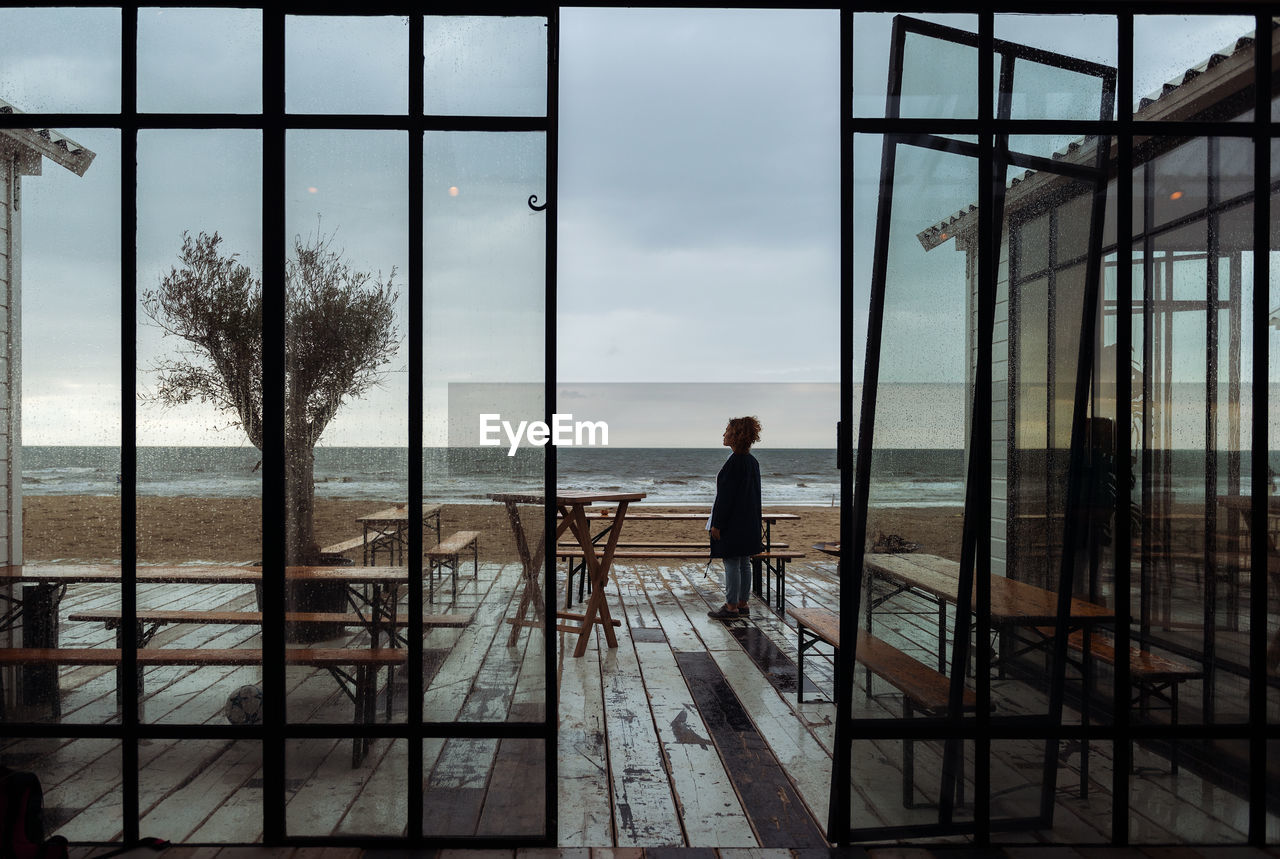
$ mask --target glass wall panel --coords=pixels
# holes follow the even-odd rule
[[[902,90],[901,117],[972,118],[976,116],[977,53],[975,49],[950,46],[942,56],[952,63],[947,72],[926,70],[926,52],[936,46],[937,40],[923,40],[915,43],[911,58],[915,63],[914,76],[905,81]],[[853,16],[853,40],[854,115],[862,117],[884,117],[894,13],[858,13]],[[906,16],[974,33],[978,30],[975,15],[931,13]],[[953,91],[948,94],[945,90],[949,85]]]
[[[1252,37],[1254,22],[1252,18],[1241,16],[1177,15],[1141,15],[1134,18],[1134,91],[1130,100],[1135,117],[1146,120],[1235,119],[1242,108],[1238,96],[1243,97],[1243,107],[1248,107],[1252,96],[1245,88],[1252,84]],[[1222,83],[1212,102],[1180,88],[1203,75],[1212,75]],[[1210,61],[1213,53],[1225,58]],[[1201,79],[1196,87],[1202,87],[1208,79]],[[1249,36],[1249,42],[1238,41]]]
[[[6,104],[24,112],[105,113],[121,110],[121,11],[111,8],[0,8],[0,38],[4,39],[0,59],[0,108]]]
[[[286,802],[286,828],[289,836],[327,837],[405,836],[408,809],[405,785],[408,740],[345,738],[297,739],[286,742],[286,784],[290,786]],[[367,756],[359,767],[352,766],[354,746],[368,745]]]
[[[145,742],[139,753],[140,832],[164,832],[173,843],[250,843],[262,840],[262,744],[257,741],[204,740],[200,739],[155,740]]]
[[[138,10],[137,54],[138,110],[145,112],[234,113],[257,113],[262,109],[262,11],[255,9],[143,9]]]
[[[254,130],[147,130],[138,134],[137,297],[137,553],[141,568],[136,593],[138,609],[153,619],[137,628],[137,644],[150,650],[245,649],[248,665],[163,664],[145,668],[138,684],[143,721],[197,724],[227,720],[227,699],[242,687],[260,684],[261,623],[254,579],[261,553],[261,239],[261,134]],[[209,623],[210,612],[234,612],[235,623]],[[202,567],[183,576],[161,573],[183,567]],[[192,760],[189,775],[198,772],[198,761]]]
[[[896,720],[924,713],[945,714],[951,673],[968,668],[954,666],[954,607],[959,584],[963,494],[973,358],[966,350],[968,329],[976,307],[967,255],[959,252],[976,244],[977,160],[921,146],[898,144],[884,150],[887,161],[878,176],[862,165],[856,174],[855,205],[863,213],[881,204],[873,245],[861,229],[854,233],[855,256],[874,257],[876,273],[883,271],[884,318],[878,377],[875,431],[871,456],[861,631],[873,637],[859,641],[860,666],[852,678],[855,718]],[[941,748],[937,743],[894,741],[853,743],[852,826],[859,827],[937,820],[937,810],[905,807],[936,801],[942,786]],[[938,697],[923,710],[898,687],[865,669],[871,654],[883,651],[917,663]],[[939,489],[950,485],[953,508],[922,508],[915,488],[923,482]],[[855,137],[855,153],[867,153],[870,164],[883,138]],[[940,228],[929,228],[956,212],[968,213]],[[911,345],[929,341],[929,351]],[[957,820],[971,813],[960,807]]]
[[[543,116],[546,112],[547,23],[546,18],[452,17],[427,17],[424,21],[424,111],[429,115]]]
[[[394,658],[407,612],[407,576],[418,560],[406,556],[409,522],[407,469],[406,286],[400,273],[407,267],[407,137],[399,131],[293,131],[286,138],[286,223],[290,236],[286,254],[285,407],[287,612],[287,636],[293,643],[313,643],[318,648],[373,648],[392,661],[346,667],[346,676],[314,663],[291,665],[288,707],[290,721],[403,721],[405,673]],[[371,743],[379,753],[386,739]]]
[[[8,475],[0,494],[0,556],[21,579],[0,584],[0,644],[22,648],[113,648],[114,636],[100,623],[73,622],[71,615],[90,607],[119,608],[120,508],[117,483],[120,467],[120,135],[108,129],[13,129],[0,132],[0,458]],[[108,661],[101,664],[0,664],[0,720],[101,723],[119,720],[115,674]]]
[[[496,414],[513,423],[544,420],[545,215],[529,209],[529,197],[545,198],[545,135],[429,132],[424,141],[425,282],[424,287],[424,499],[427,504],[444,504],[445,536],[457,529],[482,531],[477,573],[469,551],[453,582],[441,577],[428,611],[473,613],[474,623],[463,629],[425,628],[424,647],[435,661],[425,683],[424,718],[430,721],[519,721],[545,718],[544,634],[541,629],[543,570],[530,559],[528,570],[522,563],[516,532],[533,553],[542,542],[544,512],[540,503],[511,503],[510,510],[491,496],[514,493],[542,497],[545,448],[525,442],[509,457],[507,447],[480,447],[479,415]],[[449,777],[456,756],[492,762],[500,752],[498,741],[455,741],[437,747],[425,762],[427,789]]]
[[[1268,574],[1266,619],[1267,627],[1267,723],[1280,722],[1280,684],[1274,682],[1280,675],[1280,574],[1271,572],[1280,552],[1280,452],[1280,334],[1280,315],[1275,312],[1274,304],[1269,308],[1268,341],[1268,402],[1267,424],[1268,456]],[[1269,203],[1270,234],[1269,239],[1269,296],[1280,296],[1280,204],[1277,192],[1273,191]],[[1280,764],[1269,763],[1279,760],[1275,753],[1280,744],[1274,742],[1269,745],[1273,753],[1267,756],[1272,800],[1280,799],[1280,779]],[[1271,148],[1272,184],[1280,178],[1280,141],[1272,140]],[[1276,826],[1274,814],[1270,819],[1273,839]]]
[[[286,110],[291,113],[374,114],[403,115],[408,112],[408,19],[404,17],[286,16],[285,40]]]

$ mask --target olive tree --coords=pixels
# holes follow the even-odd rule
[[[396,351],[394,268],[386,279],[352,268],[332,246],[332,236],[295,237],[285,273],[285,351],[286,559],[289,564],[315,563],[320,552],[314,536],[314,448],[328,424],[347,400],[361,397],[383,378],[383,367]],[[229,416],[260,452],[263,448],[262,283],[236,255],[223,249],[219,233],[191,235],[184,231],[179,266],[171,267],[158,286],[143,293],[141,303],[146,315],[167,335],[183,341],[174,355],[155,361],[156,385],[143,399],[169,408],[194,402],[206,403]]]

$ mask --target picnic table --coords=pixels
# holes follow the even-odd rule
[[[378,550],[386,549],[390,563],[404,564],[408,541],[409,512],[406,504],[398,504],[356,518],[362,529],[363,561],[364,565],[375,564]],[[430,504],[423,507],[422,516],[424,526],[429,522],[433,523],[437,545],[441,539],[441,504]]]
[[[583,560],[592,585],[592,594],[583,613],[557,611],[556,618],[566,623],[557,624],[557,630],[579,633],[573,656],[578,659],[585,654],[594,626],[602,625],[609,648],[618,647],[614,627],[621,623],[612,618],[606,598],[609,574],[614,554],[630,504],[645,497],[645,493],[601,493],[558,491],[553,499],[560,515],[555,537],[557,542],[567,529],[572,533],[583,553]],[[505,505],[523,568],[523,591],[515,617],[507,619],[513,626],[509,646],[515,645],[522,627],[541,624],[544,614],[542,591],[538,578],[545,554],[545,540],[539,540],[536,550],[531,552],[518,509],[521,504],[543,506],[547,501],[542,495],[494,494],[489,497]],[[602,552],[597,554],[598,545],[592,540],[586,507],[601,502],[615,502],[609,536]],[[529,608],[534,610],[536,621],[527,620]]]
[[[779,511],[763,511],[761,517],[761,538],[764,548],[760,556],[753,558],[753,593],[769,602],[764,590],[764,571],[769,571],[770,579],[777,578],[779,582],[779,608],[782,601],[781,583],[785,576],[785,564],[787,560],[799,556],[794,553],[778,554],[787,545],[774,542],[771,528],[781,521],[795,521],[801,518],[799,514]],[[663,511],[648,510],[638,504],[627,511],[626,518],[631,521],[676,522],[698,522],[706,525],[711,510]],[[682,544],[668,543],[640,544],[618,544],[624,548],[648,546],[654,549],[650,554],[654,558],[664,556],[678,559],[690,557],[682,549],[705,551],[704,557],[709,559],[709,545],[705,533],[697,543]],[[585,517],[588,523],[604,523],[591,537],[591,542],[597,545],[611,536],[618,516],[616,508],[607,506],[586,510]],[[571,595],[572,579],[582,568],[576,566],[574,558],[569,557],[570,593],[566,593],[566,606]]]

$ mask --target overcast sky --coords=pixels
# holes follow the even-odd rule
[[[563,383],[833,383],[839,380],[839,17],[832,11],[567,9],[561,20],[558,375]],[[427,445],[445,443],[448,382],[538,382],[542,377],[544,215],[528,209],[527,196],[547,197],[541,135],[430,134],[425,146]],[[23,184],[24,441],[28,444],[116,444],[119,437],[119,135],[112,130],[61,128],[99,156],[83,179],[51,164]],[[182,231],[217,230],[252,269],[260,270],[260,136],[246,131],[145,131],[139,142],[138,290],[151,289],[176,258]],[[401,132],[299,132],[289,134],[286,190],[289,233],[328,232],[357,268],[395,275],[402,300],[395,324],[406,333],[407,139]],[[143,10],[139,18],[139,107],[144,110],[260,111],[260,19],[253,10]],[[27,111],[118,110],[120,13],[107,9],[0,9],[0,97]],[[290,20],[286,36],[287,108],[299,112],[398,112],[407,99],[408,22],[400,18]],[[536,115],[544,111],[542,25],[538,20],[430,20],[427,38],[427,112]],[[957,382],[963,380],[963,294],[952,288],[923,294],[900,311],[904,332],[885,361],[896,381]],[[1249,18],[1140,18],[1135,41],[1137,92],[1145,95],[1253,27]],[[999,16],[996,36],[1115,65],[1114,21],[1103,16]],[[389,366],[385,386],[335,419],[322,443],[403,445],[408,367],[403,351]],[[143,405],[137,415],[141,444],[244,444],[242,434],[198,406],[164,413]],[[855,50],[856,112],[882,116],[890,15],[857,18]],[[856,173],[857,330],[864,326],[880,147],[859,141]],[[903,208],[904,229],[921,230],[975,198],[967,178],[937,184],[920,172],[915,211]],[[810,425],[771,443],[824,445],[839,408],[835,400],[806,416]],[[955,283],[962,257],[948,246],[927,256],[925,285]],[[151,362],[173,345],[138,330],[138,388],[149,391]],[[676,416],[676,439],[707,445],[705,418]],[[958,445],[958,416],[931,429],[936,437]],[[742,388],[725,386],[724,410],[739,408]],[[935,20],[973,30],[973,16],[940,16]],[[716,385],[705,395],[715,414]]]

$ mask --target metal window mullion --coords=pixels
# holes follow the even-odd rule
[[[134,630],[137,610],[136,577],[137,554],[136,453],[137,435],[136,413],[132,406],[136,399],[137,177],[137,4],[122,7],[121,48],[121,188],[121,343],[129,350],[121,364],[121,471],[124,482],[121,493],[121,569],[120,600],[122,630]],[[119,690],[123,733],[121,738],[122,832],[125,844],[137,841],[140,827],[139,725],[141,705],[137,680],[137,637],[131,634],[121,635],[121,667],[115,678],[127,688]]]
[[[420,845],[423,837],[424,752],[422,730],[424,705],[422,580],[424,552],[423,541],[423,490],[424,314],[425,294],[424,133],[422,122],[424,105],[425,19],[420,7],[409,15],[408,113],[411,121],[408,136],[408,285],[408,440],[409,566],[408,579],[407,706],[406,718],[407,744],[407,840]]]
[[[1128,655],[1130,642],[1132,538],[1130,512],[1132,497],[1132,356],[1133,346],[1132,192],[1133,140],[1126,128],[1130,123],[1133,82],[1133,16],[1121,14],[1118,21],[1118,76],[1115,114],[1122,130],[1117,136],[1116,169],[1116,322],[1117,326],[1116,385],[1115,484],[1114,537],[1115,653]],[[1112,802],[1111,843],[1125,845],[1129,840],[1129,783],[1132,754],[1130,735],[1129,659],[1116,659],[1113,676]],[[1144,414],[1147,407],[1144,395]]]
[[[1204,483],[1204,512],[1203,516],[1204,542],[1202,549],[1204,575],[1203,610],[1203,652],[1208,655],[1216,653],[1216,635],[1218,604],[1216,575],[1218,560],[1216,556],[1217,420],[1218,297],[1219,291],[1217,217],[1211,212],[1218,198],[1218,147],[1216,137],[1207,137],[1205,167],[1207,196],[1210,212],[1204,220],[1206,241],[1205,348]],[[1207,723],[1216,720],[1216,668],[1207,664],[1202,689],[1202,715]]]
[[[545,229],[545,320],[546,330],[544,374],[547,410],[553,412],[556,403],[555,390],[557,379],[556,344],[557,328],[558,208],[559,4],[549,3],[547,10],[547,53],[545,157],[546,194]],[[558,835],[558,749],[559,699],[557,678],[556,592],[556,512],[550,503],[545,508],[544,535],[546,546],[544,553],[547,575],[544,589],[545,605],[544,648],[544,805],[544,830],[542,843],[554,848]],[[545,497],[550,499],[555,489],[557,452],[554,445],[547,445],[544,466]]]
[[[839,531],[842,549],[838,570],[839,601],[842,631],[845,625],[843,618],[851,611],[856,618],[858,599],[850,594],[842,575],[844,555],[852,544],[853,526],[853,470],[849,467],[847,438],[853,427],[854,413],[853,403],[854,319],[855,308],[853,284],[853,120],[853,12],[846,2],[839,10],[839,63],[840,241],[840,416],[836,438],[840,489],[840,508]],[[835,684],[842,692],[838,695],[827,828],[828,840],[840,846],[848,846],[850,842],[851,752],[852,738],[849,728],[850,705],[849,682]],[[851,663],[837,657],[837,677],[853,677],[846,670]]]
[[[264,842],[277,845],[286,837],[285,812],[285,780],[286,690],[284,618],[285,604],[285,535],[281,526],[286,521],[284,428],[285,362],[285,251],[287,236],[285,217],[285,84],[283,63],[278,59],[284,56],[285,16],[282,8],[263,7],[262,255],[263,263],[262,302],[262,421],[263,425],[262,548],[262,639],[265,737],[262,750],[263,787],[262,802]]]
[[[1271,183],[1271,66],[1273,31],[1269,13],[1256,15],[1254,69],[1256,86],[1252,127],[1254,147],[1253,273],[1251,463],[1250,556],[1250,619],[1249,642],[1250,664],[1249,702],[1250,747],[1248,843],[1258,848],[1265,844],[1267,833],[1267,669],[1266,660],[1267,638],[1268,576],[1258,573],[1268,568],[1267,521],[1269,498],[1265,488],[1268,484],[1269,352],[1270,263]]]

